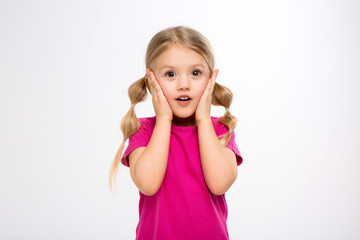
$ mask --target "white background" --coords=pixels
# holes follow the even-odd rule
[[[120,166],[117,194],[112,194],[107,187],[109,169],[122,138],[119,122],[130,106],[127,94],[127,87],[145,74],[144,57],[147,44],[154,34],[168,26],[185,25],[195,28],[207,36],[215,49],[216,65],[220,70],[217,81],[231,88],[235,96],[231,110],[239,119],[236,131],[236,140],[245,162],[240,166],[237,180],[226,195],[229,209],[228,228],[231,239],[360,239],[360,209],[360,128],[360,69],[360,5],[358,1],[323,1],[319,0],[293,1],[176,1],[2,1],[0,8],[0,239],[134,239],[138,215],[138,192],[130,177],[128,168]],[[138,116],[153,116],[153,110],[149,97],[147,102],[135,106]],[[222,115],[223,109],[213,108],[213,115]]]

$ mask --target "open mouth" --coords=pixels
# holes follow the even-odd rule
[[[188,97],[179,97],[181,98],[177,98],[176,100],[183,101],[188,101],[192,99]]]
[[[176,99],[178,103],[179,104],[183,106],[188,106],[186,105],[190,104],[190,100],[193,100],[187,95],[181,95],[177,98]]]

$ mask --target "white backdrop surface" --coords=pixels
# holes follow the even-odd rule
[[[0,239],[134,239],[138,215],[138,191],[131,180],[128,168],[121,166],[119,171],[118,192],[112,195],[107,187],[109,168],[122,137],[118,123],[130,106],[126,91],[130,84],[145,74],[144,57],[147,44],[154,34],[168,26],[185,25],[195,28],[207,36],[214,47],[217,67],[220,71],[217,81],[231,88],[235,97],[230,111],[240,119],[236,131],[236,140],[245,162],[240,166],[238,178],[226,195],[229,209],[228,226],[230,239],[360,239],[360,233],[360,147],[360,70],[360,5],[358,1],[279,1],[153,1],[0,1]],[[146,102],[136,106],[137,116],[153,116],[153,110],[149,97]],[[220,116],[224,110],[215,107],[212,114]]]

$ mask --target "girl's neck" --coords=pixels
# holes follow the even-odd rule
[[[173,116],[172,125],[177,126],[183,126],[185,127],[196,126],[195,116],[195,112],[193,115],[187,118],[180,118],[174,115]]]

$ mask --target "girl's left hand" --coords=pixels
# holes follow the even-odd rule
[[[211,107],[212,95],[214,87],[219,70],[217,69],[215,70],[214,70],[210,78],[202,96],[198,104],[195,115],[195,119],[197,124],[199,123],[203,120],[211,118],[210,117]]]

